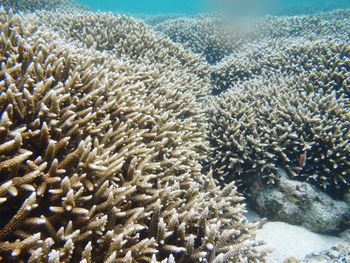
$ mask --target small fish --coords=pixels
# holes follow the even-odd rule
[[[306,165],[307,157],[307,151],[304,152],[299,155],[299,166],[302,168]]]
[[[308,144],[304,143],[304,148],[303,146],[302,152],[299,156],[299,164],[300,168],[301,168],[305,167],[307,160],[308,157],[307,153],[307,149],[308,151],[311,147]]]

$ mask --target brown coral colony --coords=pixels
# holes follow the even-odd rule
[[[150,62],[149,68],[126,57],[133,54],[116,44],[115,49],[124,54],[124,59],[119,59],[107,50],[87,49],[73,38],[56,33],[48,27],[50,17],[39,22],[32,15],[18,16],[1,9],[1,56],[0,109],[1,113],[0,166],[0,212],[0,260],[6,262],[10,260],[34,262],[156,262],[160,260],[183,262],[204,260],[211,262],[227,260],[257,260],[263,256],[254,249],[258,244],[253,238],[256,226],[242,220],[245,210],[233,184],[220,190],[211,177],[201,173],[203,156],[208,148],[205,132],[205,115],[198,101],[205,85],[174,58],[174,71],[166,71],[162,60]],[[181,58],[191,61],[192,55],[173,45]],[[189,79],[195,87],[193,95],[184,89]],[[101,15],[100,19],[110,20],[109,15]],[[122,22],[124,18],[113,18],[115,23]],[[181,71],[185,80],[177,79]],[[86,13],[87,20],[95,15]],[[170,41],[158,39],[171,46]]]
[[[253,183],[277,183],[278,169],[283,168],[292,177],[309,182],[339,197],[349,192],[350,178],[350,133],[349,92],[350,46],[342,33],[350,31],[349,22],[341,24],[342,17],[350,15],[344,11],[323,14],[320,18],[309,16],[286,19],[269,17],[260,21],[255,28],[226,28],[219,17],[203,15],[196,18],[165,18],[151,26],[138,19],[113,14],[89,12],[72,1],[5,1],[0,10],[0,262],[263,262],[266,253],[255,238],[258,224],[247,221],[243,193]],[[340,27],[330,41],[324,40],[335,24]],[[318,19],[323,19],[325,26],[314,34]],[[306,44],[300,44],[299,37],[307,38]],[[299,28],[306,20],[311,27]],[[41,4],[44,11],[36,10]],[[285,37],[278,38],[288,29]]]

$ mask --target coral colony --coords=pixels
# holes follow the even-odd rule
[[[276,183],[278,167],[282,167],[293,177],[311,182],[325,191],[331,191],[339,196],[349,191],[350,177],[350,115],[349,111],[350,75],[350,47],[345,32],[349,32],[349,13],[340,11],[318,15],[288,18],[265,17],[248,33],[242,28],[218,38],[213,32],[230,31],[215,16],[203,15],[193,18],[165,18],[151,25],[137,19],[118,15],[91,12],[70,1],[5,1],[0,11],[0,255],[1,262],[263,262],[266,254],[255,237],[259,224],[247,222],[242,193],[252,184]],[[304,27],[304,20],[313,21]]]

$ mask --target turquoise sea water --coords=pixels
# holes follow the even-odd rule
[[[193,15],[198,13],[216,11],[234,14],[234,15],[249,14],[277,14],[281,15],[302,14],[312,13],[322,11],[328,11],[336,9],[349,8],[350,6],[350,0],[339,0],[335,1],[317,0],[271,0],[267,1],[257,0],[179,0],[175,1],[153,0],[107,0],[103,1],[91,0],[80,0],[79,3],[89,6],[92,10],[109,11],[124,13],[140,14],[139,13],[154,15],[165,14],[182,14]]]

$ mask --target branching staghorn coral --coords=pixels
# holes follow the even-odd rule
[[[256,34],[261,38],[288,38],[301,37],[305,40],[330,39],[329,38],[346,41],[348,38],[348,33],[350,29],[350,20],[349,22],[350,13],[348,9],[343,10],[337,10],[329,12],[320,13],[308,15],[290,16],[267,16],[260,20],[256,25]]]
[[[252,79],[258,76],[269,78],[277,74],[292,76],[304,75],[309,77],[310,86],[318,87],[324,90],[337,90],[340,94],[344,93],[349,94],[348,82],[349,74],[349,46],[347,37],[350,30],[349,17],[348,11],[335,11],[337,12],[324,13],[315,15],[288,17],[268,17],[256,22],[256,29],[250,37],[250,41],[244,42],[241,47],[218,63],[211,68],[211,76],[213,84],[213,94],[217,94],[228,89],[233,86],[238,82]]]
[[[260,43],[251,45],[245,45],[247,51],[238,53],[227,57],[221,62],[211,68],[211,75],[214,86],[214,93],[219,93],[235,85],[235,83],[255,78],[258,76],[266,78],[276,75],[280,75],[284,77],[293,77],[304,76],[306,82],[309,87],[308,91],[321,89],[325,91],[330,91],[334,90],[341,94],[350,95],[350,66],[349,62],[350,52],[350,46],[347,42],[339,41],[308,41],[298,38],[296,39],[288,39],[277,41],[261,41]]]
[[[263,182],[276,183],[277,169],[282,166],[293,176],[310,181],[328,192],[339,196],[349,191],[349,126],[349,44],[346,38],[350,29],[349,24],[349,15],[346,10],[329,13],[289,18],[267,17],[257,24],[254,42],[244,44],[238,49],[211,68],[211,75],[214,95],[220,94],[210,110],[211,132],[211,142],[214,149],[209,163],[212,163],[215,175],[228,181],[241,180],[244,188],[248,188],[253,184],[259,184]],[[300,167],[299,158],[308,146],[306,167]]]
[[[231,24],[226,24],[226,21],[222,17],[213,15],[207,15],[203,14],[192,18],[185,17],[167,20],[162,23],[159,23],[154,26],[154,29],[169,37],[173,41],[181,44],[188,49],[197,54],[199,54],[204,57],[209,64],[214,64],[222,60],[226,56],[232,53],[244,43],[244,39],[248,33],[244,31],[249,27],[243,26],[245,27],[234,26]]]
[[[138,15],[136,14],[132,16],[142,20],[143,21],[147,24],[151,26],[154,26],[161,23],[165,22],[165,21],[183,17],[185,15],[181,14],[162,14],[154,15],[144,14],[140,14]]]
[[[8,9],[12,9],[16,11],[32,12],[40,9],[49,10],[63,9],[68,10],[78,10],[82,11],[86,10],[86,8],[76,3],[72,0],[3,0],[1,3],[4,7]]]
[[[240,84],[215,98],[213,105],[210,110],[211,142],[213,149],[210,162],[216,176],[228,181],[234,180],[241,181],[244,188],[248,188],[253,184],[264,182],[275,183],[277,178],[277,171],[279,167],[286,169],[290,175],[299,179],[308,180],[324,190],[341,195],[349,191],[350,179],[350,132],[350,114],[346,103],[348,99],[343,96],[338,98],[335,92],[325,92],[321,91],[309,92],[302,88],[303,78],[295,79],[283,79],[276,77],[268,80],[255,79]],[[307,150],[307,160],[304,166],[299,164],[299,157]]]
[[[257,19],[251,19],[250,24],[237,21],[227,21],[224,17],[209,15],[202,15],[191,18],[184,17],[165,21],[152,27],[169,37],[175,42],[206,58],[207,62],[213,64],[210,68],[214,94],[217,94],[233,86],[235,82],[253,78],[257,75],[269,76],[276,73],[300,74],[303,69],[307,71],[321,71],[332,76],[327,76],[330,82],[335,81],[335,89],[342,89],[342,80],[347,84],[348,72],[348,36],[350,29],[350,15],[348,10],[340,10],[332,12],[306,16],[278,17],[269,16]],[[299,62],[303,65],[302,70],[299,66]],[[319,80],[317,85],[322,85]],[[319,76],[324,80],[324,76]]]
[[[153,30],[142,21],[130,17],[103,13],[61,14],[46,12],[37,12],[34,17],[39,16],[41,21],[48,24],[65,36],[75,39],[83,44],[88,48],[92,48],[110,53],[110,55],[118,59],[129,59],[130,63],[146,65],[150,69],[155,69],[161,73],[170,69],[174,72],[173,81],[176,82],[182,81],[178,88],[183,87],[189,92],[194,93],[198,99],[208,95],[210,91],[210,80],[208,76],[209,69],[202,58],[189,52],[182,47],[174,43]],[[181,72],[181,76],[175,74]]]
[[[258,243],[254,239],[256,225],[248,223],[244,218],[244,207],[234,185],[219,189],[210,175],[203,175],[201,163],[208,148],[205,138],[205,116],[201,107],[191,93],[177,87],[172,81],[172,71],[158,71],[145,65],[113,57],[109,52],[86,48],[68,37],[55,33],[49,26],[30,17],[13,16],[1,9],[0,24],[1,29],[0,50],[0,214],[0,261],[55,262],[167,262],[225,262],[258,262],[264,254],[255,250]]]

